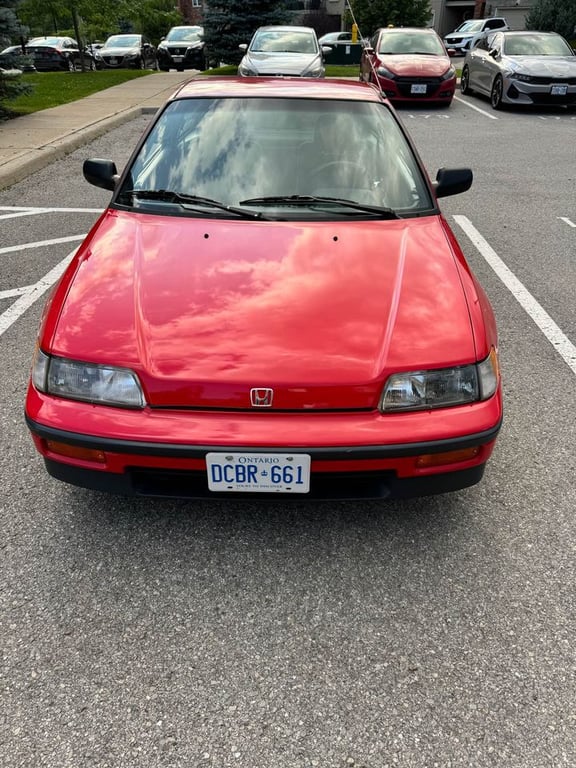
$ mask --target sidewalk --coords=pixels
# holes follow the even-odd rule
[[[0,123],[0,189],[6,188],[115,127],[145,112],[153,113],[184,82],[192,78],[195,72],[170,72],[166,73],[156,73],[109,88],[77,101]]]

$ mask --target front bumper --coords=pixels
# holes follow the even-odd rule
[[[203,49],[189,50],[184,49],[176,51],[158,49],[157,54],[158,65],[162,68],[177,69],[197,69],[201,70],[205,69],[205,55]]]
[[[504,86],[503,101],[508,104],[553,106],[557,105],[572,106],[576,105],[576,82],[568,84],[551,81],[542,83],[530,83],[511,78],[506,78]],[[560,86],[560,93],[557,91]]]
[[[378,75],[380,88],[389,100],[395,103],[429,103],[451,103],[456,87],[456,77],[443,81],[439,78],[415,78],[405,77],[392,80]]]
[[[502,410],[500,392],[487,402],[439,411],[385,416],[373,412],[315,413],[266,413],[150,409],[130,411],[70,402],[41,395],[31,387],[28,394],[26,419],[38,451],[43,455],[48,472],[55,478],[78,486],[125,495],[189,498],[252,498],[250,493],[213,493],[208,490],[205,455],[212,451],[304,453],[311,455],[311,480],[310,493],[289,498],[375,498],[420,496],[457,490],[479,482],[501,426]],[[66,445],[102,453],[99,462],[66,455]],[[451,452],[474,449],[472,456],[456,459]],[[422,466],[422,457],[434,455],[438,463]],[[76,424],[83,424],[83,433],[77,432]],[[259,492],[258,499],[268,496]]]

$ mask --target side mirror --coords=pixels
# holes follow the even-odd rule
[[[119,179],[115,163],[109,160],[101,159],[89,159],[84,161],[83,166],[83,174],[86,180],[93,185],[113,192]]]
[[[456,49],[450,48],[449,49],[448,47],[447,52],[450,57],[456,56],[457,54],[457,53]]]
[[[366,47],[365,45],[364,51],[369,55],[374,55],[375,52],[373,47],[369,45],[367,45]]]
[[[499,53],[497,49],[493,48],[494,49],[490,49],[488,55],[491,57],[495,59],[498,57],[498,53]]]
[[[452,169],[442,168],[437,172],[436,179],[433,184],[437,198],[449,196],[462,193],[470,189],[473,179],[473,174],[471,169],[467,168],[456,168]]]
[[[322,45],[321,48],[322,53],[324,54],[328,54],[332,52],[332,47],[327,45]]]
[[[239,46],[238,46],[240,50],[245,51],[247,50],[248,46],[247,44],[239,44]]]

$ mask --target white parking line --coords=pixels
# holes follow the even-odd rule
[[[489,118],[494,120],[498,120],[498,117],[480,108],[461,98],[457,96],[454,96],[454,99],[472,109],[480,113]]]
[[[24,313],[30,307],[45,294],[48,289],[59,279],[64,272],[76,250],[76,248],[60,262],[34,285],[30,286],[26,293],[21,295],[5,312],[0,315],[0,336],[18,320]]]
[[[30,290],[32,286],[24,286],[24,287],[2,291],[0,291],[0,300],[4,299],[11,298],[22,295]]]
[[[37,248],[57,244],[73,242],[83,240],[86,236],[86,232],[85,234],[52,239],[51,240],[37,241],[20,245],[0,248],[0,255],[8,253],[18,252],[32,248]]]
[[[568,365],[574,374],[576,374],[576,348],[549,315],[505,264],[478,231],[465,216],[455,215],[454,219],[503,283]]]
[[[569,218],[563,217],[557,217],[557,218],[565,223],[569,226],[573,228],[576,228],[576,223],[572,222]]]

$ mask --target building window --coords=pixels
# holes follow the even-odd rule
[[[201,7],[201,0],[192,0],[192,7],[198,8]]]

